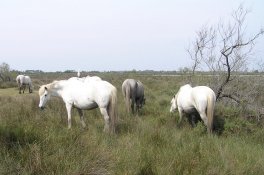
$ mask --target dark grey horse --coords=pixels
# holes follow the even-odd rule
[[[142,108],[145,103],[144,92],[144,87],[142,83],[140,81],[132,79],[127,79],[123,82],[122,87],[122,92],[125,98],[126,106],[128,112],[130,112],[130,105],[133,114],[135,111],[134,107],[136,103],[136,111],[138,113],[140,108]]]

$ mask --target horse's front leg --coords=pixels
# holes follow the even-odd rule
[[[71,114],[72,104],[68,103],[66,103],[66,106],[68,118],[68,129],[72,128],[71,127]]]
[[[188,116],[188,120],[192,127],[195,127],[198,121],[196,115],[195,114],[191,114]]]
[[[83,128],[87,127],[86,126],[86,125],[84,121],[83,115],[83,111],[82,110],[78,108],[79,109],[77,109],[79,114],[81,123]]]

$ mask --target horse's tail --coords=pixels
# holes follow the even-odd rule
[[[129,114],[130,110],[130,92],[131,94],[130,90],[130,86],[129,86],[126,84],[124,84],[122,88],[122,90],[125,100],[127,111]]]
[[[208,117],[207,129],[208,133],[212,133],[213,129],[214,115],[215,100],[215,96],[214,94],[212,95],[208,95],[207,100],[207,119]]]
[[[108,106],[108,114],[110,118],[110,131],[113,133],[115,133],[115,129],[118,115],[117,117],[117,91],[115,87],[114,87],[112,91],[111,92],[111,97],[110,102]]]

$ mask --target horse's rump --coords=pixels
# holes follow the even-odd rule
[[[170,111],[173,112],[177,108],[178,108],[180,115],[180,119],[183,112],[189,114],[193,115],[192,112],[194,111],[190,110],[190,109],[194,108],[199,114],[201,118],[207,126],[207,129],[209,133],[211,133],[213,128],[214,113],[215,101],[216,100],[214,91],[208,87],[206,86],[201,86],[193,87],[193,88],[188,84],[181,87],[178,92],[173,98],[171,102],[171,107]]]

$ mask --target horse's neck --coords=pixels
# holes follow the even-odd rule
[[[61,97],[61,95],[63,88],[63,83],[64,85],[63,79],[62,81],[58,81],[51,83],[49,88],[52,96],[59,97]]]

